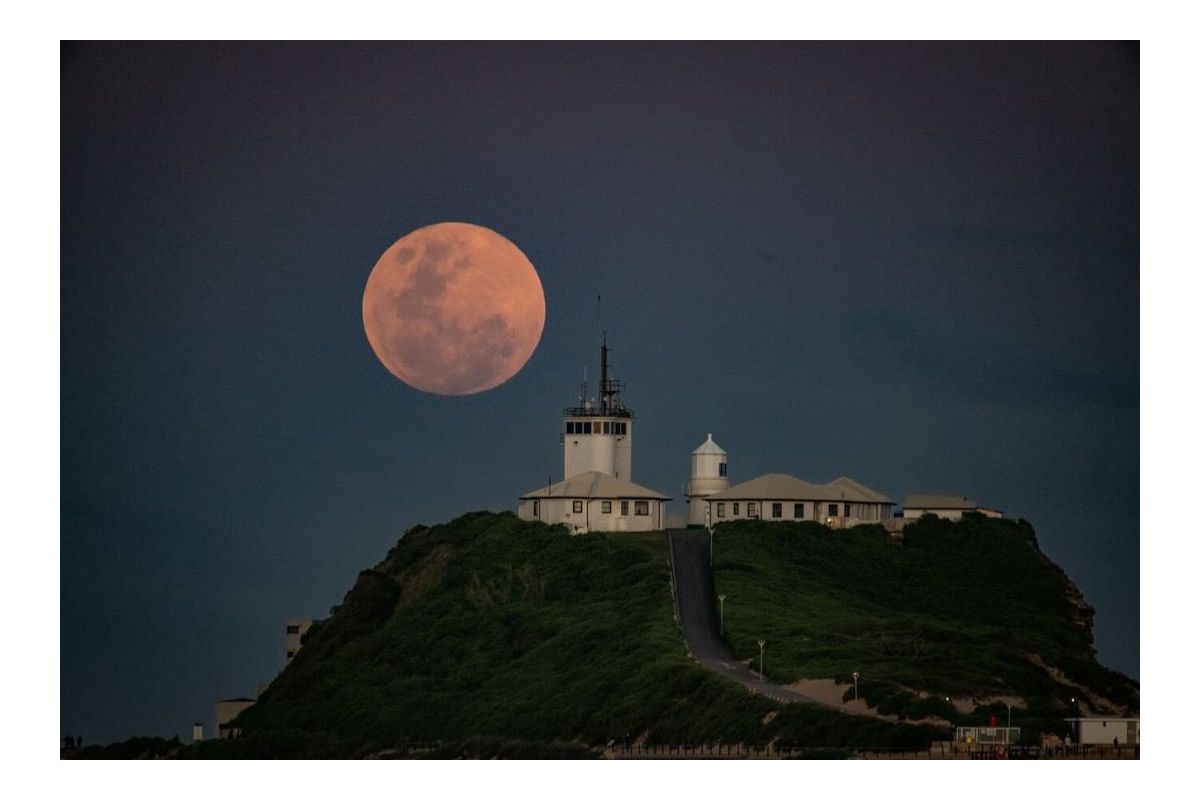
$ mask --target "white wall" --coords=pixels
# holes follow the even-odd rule
[[[945,519],[957,521],[962,519],[963,514],[972,509],[913,509],[905,508],[903,511],[903,518],[908,519],[917,519],[926,514],[932,514]],[[978,512],[988,517],[995,518],[1001,518],[1003,515],[999,512],[993,511],[989,509],[977,509]]]
[[[632,438],[633,420],[629,418],[598,417],[576,418],[563,419],[561,428],[564,464],[563,480],[585,472],[598,471],[619,479],[632,482]],[[626,424],[626,433],[620,436],[600,433],[579,434],[566,433],[566,422],[579,423],[587,422],[593,425],[616,422]]]
[[[1132,720],[1124,719],[1117,719],[1083,718],[1080,723],[1080,744],[1102,744],[1112,745],[1114,738],[1118,738],[1120,744],[1140,744],[1140,721],[1134,721],[1134,734],[1132,738],[1128,735],[1128,723]]]
[[[738,519],[756,518],[771,521],[816,521],[824,524],[829,520],[828,507],[831,502],[837,506],[837,515],[832,517],[837,527],[846,527],[861,524],[881,523],[890,518],[890,505],[878,503],[850,503],[850,517],[844,517],[845,505],[844,501],[805,501],[787,500],[719,501],[724,507],[724,516],[719,516],[718,501],[704,500],[703,505],[711,506],[710,517],[712,524]],[[772,516],[775,502],[782,503],[782,516],[778,518]],[[803,516],[794,516],[795,504],[803,505]],[[754,515],[750,513],[749,503],[754,503]],[[736,502],[737,512],[733,511]]]
[[[564,524],[578,532],[593,531],[649,531],[662,529],[664,523],[665,503],[657,499],[638,500],[549,498],[538,500],[538,516],[533,515],[533,499],[520,500],[518,507],[518,518],[525,520],[537,520],[550,524]],[[638,502],[646,503],[647,515],[636,514]],[[604,502],[612,503],[609,514],[604,512]],[[623,502],[628,504],[626,515],[621,513]],[[581,503],[581,511],[575,511],[575,502]]]

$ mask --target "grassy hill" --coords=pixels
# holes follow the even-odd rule
[[[238,741],[205,743],[195,754],[215,756],[319,756],[365,754],[408,741],[466,741],[476,737],[598,745],[627,736],[653,743],[735,743],[838,747],[922,746],[943,733],[930,726],[899,725],[809,706],[780,707],[702,669],[688,658],[673,617],[666,544],[662,533],[570,536],[563,529],[519,520],[513,515],[478,512],[435,527],[412,529],[375,568],[363,571],[335,614],[311,629],[299,654],[240,720],[246,736]]]
[[[935,715],[960,723],[983,722],[993,713],[1004,719],[1006,706],[987,697],[1018,696],[1012,724],[1024,724],[1027,733],[1058,728],[1063,716],[1074,716],[1071,697],[1079,699],[1083,713],[1112,713],[1137,709],[1138,693],[1135,682],[1096,663],[1091,635],[1092,612],[1065,574],[1038,550],[1034,531],[1028,524],[973,515],[959,523],[927,517],[906,528],[901,543],[874,525],[836,533],[816,523],[730,522],[717,527],[715,537],[714,583],[725,596],[725,635],[737,656],[757,659],[759,638],[767,642],[765,673],[783,684],[802,678],[837,678],[851,695],[851,673],[859,671],[859,694],[883,711],[912,719]],[[976,699],[973,712],[957,712],[946,697]]]

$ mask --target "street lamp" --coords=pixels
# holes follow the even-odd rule
[[[727,596],[723,594],[718,594],[719,606],[719,617],[720,623],[719,634],[723,637],[723,604]]]
[[[764,680],[763,679],[763,651],[765,644],[765,640],[758,640],[758,645],[760,649],[760,681]]]
[[[858,697],[858,683],[859,673],[856,671],[852,673],[852,677],[854,682],[854,700],[857,701]]]

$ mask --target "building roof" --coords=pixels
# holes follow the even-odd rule
[[[693,455],[727,455],[726,451],[714,442],[711,433],[708,433],[706,441],[693,451]]]
[[[704,497],[706,501],[725,500],[827,500],[894,504],[889,498],[848,478],[840,478],[828,484],[813,484],[786,474],[767,474]]]
[[[564,481],[521,495],[521,499],[555,498],[588,499],[598,498],[609,499],[643,498],[668,500],[668,497],[652,490],[598,471],[588,471],[574,476]]]
[[[911,509],[965,510],[970,510],[986,508],[972,499],[965,496],[949,495],[910,495],[905,498],[904,507]]]

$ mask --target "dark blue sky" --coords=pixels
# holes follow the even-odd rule
[[[846,474],[899,500],[911,492],[965,493],[1034,522],[1042,546],[1097,607],[1096,642],[1103,664],[1139,675],[1139,55],[1135,44],[438,44],[378,45],[134,44],[65,45],[62,58],[61,263],[61,731],[101,742],[137,734],[186,735],[220,697],[251,694],[282,667],[284,618],[323,615],[406,528],[481,508],[513,509],[518,495],[561,473],[557,412],[573,401],[584,366],[595,375],[596,294],[636,423],[634,480],[679,498],[692,450],[710,431],[729,453],[733,481],[775,470],[822,482]],[[461,399],[424,395],[398,382],[376,361],[361,327],[361,293],[375,260],[401,234],[446,219],[488,226],[515,242],[537,267],[548,299],[544,338],[523,372],[496,390]]]

